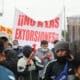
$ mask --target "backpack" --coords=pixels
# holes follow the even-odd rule
[[[16,80],[14,75],[13,72],[6,68],[7,67],[0,66],[0,80]]]

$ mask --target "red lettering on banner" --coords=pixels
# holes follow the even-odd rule
[[[49,21],[45,21],[44,24],[45,22],[45,27],[48,28],[50,28]]]
[[[15,39],[20,39],[20,33],[21,35],[20,31],[21,33],[20,29],[17,29],[15,33]]]
[[[43,22],[39,21],[37,22],[37,26],[42,28],[43,26]]]
[[[19,15],[18,21],[17,25],[20,26],[21,24],[21,17],[20,16],[22,15]]]
[[[58,16],[55,20],[55,24],[54,22],[55,26],[55,28],[58,28],[59,27],[59,23],[60,19]]]
[[[43,32],[30,30],[18,29],[16,29],[15,38],[15,39],[22,40],[31,41],[40,42],[42,40],[48,40],[46,41],[51,42],[57,39],[58,39],[58,34],[54,32]]]
[[[18,23],[18,26],[22,26],[26,25],[29,26],[33,26],[31,27],[35,26],[35,21],[27,16],[21,15],[19,15],[18,21],[17,25]]]
[[[35,26],[35,21],[32,19],[30,19],[30,26],[33,26],[31,27]]]
[[[49,28],[58,28],[59,26],[60,18],[58,17],[49,21],[42,21],[44,22],[40,21],[36,21],[27,16],[23,15],[19,15],[17,25],[20,26],[24,27],[24,26],[28,27],[26,26],[31,27],[35,27],[35,24],[37,27],[44,28],[42,27]]]
[[[56,27],[54,25],[54,20],[50,20],[50,27],[52,28]]]
[[[24,20],[24,15],[19,15],[18,21],[17,25],[19,26],[23,26]]]
[[[24,23],[22,24],[27,25],[29,26],[29,19],[31,19],[27,16],[24,16]]]

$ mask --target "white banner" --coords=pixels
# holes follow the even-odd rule
[[[62,14],[58,16],[53,19],[49,20],[41,21],[38,20],[37,22],[35,19],[33,19],[27,15],[26,15],[22,12],[18,10],[16,10],[15,15],[14,25],[13,30],[14,28],[13,33],[13,41],[14,39],[18,40],[20,45],[23,45],[21,46],[28,44],[26,45],[31,45],[36,44],[38,48],[40,44],[41,39],[42,40],[46,40],[50,43],[49,46],[50,48],[52,43],[54,40],[60,40],[61,38],[61,33],[63,24],[64,26],[63,21],[63,15]]]

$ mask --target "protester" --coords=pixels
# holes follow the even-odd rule
[[[0,64],[4,65],[5,66],[11,70],[16,74],[17,74],[17,64],[18,58],[16,57],[17,55],[15,54],[17,54],[15,50],[7,48],[5,51],[6,59],[7,60],[1,63]]]
[[[54,59],[53,53],[52,52],[48,47],[48,41],[44,40],[42,40],[40,46],[42,48],[38,48],[38,50],[36,52],[36,56],[38,56],[41,60],[44,66],[45,67],[46,64],[50,61]],[[40,79],[42,79],[42,74],[43,76],[42,72],[43,74],[43,70],[41,70],[40,69],[39,74]],[[44,69],[44,68],[43,68],[43,69]]]
[[[6,61],[6,57],[4,53],[4,45],[3,41],[0,41],[0,80],[16,80],[15,77],[14,73],[8,69],[7,68],[7,67],[2,66],[1,63]],[[8,64],[8,63],[7,62],[7,64]]]
[[[36,56],[35,55],[33,48],[30,46],[27,45],[23,47],[23,52],[24,56],[23,57],[19,59],[17,66],[17,68],[18,72],[23,73],[23,75],[25,79],[23,80],[39,80],[39,70],[43,68],[43,65],[41,64],[41,60]]]
[[[48,63],[44,70],[43,80],[74,80],[74,72],[73,68],[74,68],[73,64],[74,58],[72,55],[73,54],[70,54],[69,46],[68,42],[64,41],[61,41],[57,42],[54,48],[55,50],[55,54],[56,60],[52,61]]]
[[[74,67],[75,75],[75,79],[73,80],[80,80],[80,50],[79,53],[76,53],[74,63]]]
[[[17,52],[17,57],[19,58],[23,56],[22,52],[22,48],[23,47],[19,46],[19,44],[18,40],[13,40],[13,47],[12,45],[13,49]]]
[[[8,47],[8,42],[9,42],[7,33],[3,32],[0,32],[0,40],[3,41],[4,47],[4,53],[6,60],[0,62],[0,65],[4,66],[5,67],[6,67],[14,72],[17,71],[16,65],[17,67],[17,61],[18,59],[16,53],[13,49],[9,48]]]

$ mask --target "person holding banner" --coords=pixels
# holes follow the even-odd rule
[[[37,56],[41,59],[42,63],[44,66],[45,67],[46,64],[50,61],[54,59],[53,53],[48,47],[48,41],[44,40],[41,41],[41,46],[40,44],[41,48],[38,48],[37,52],[36,50],[36,56]],[[39,70],[39,76],[41,80],[42,78],[43,73],[42,75],[43,71],[42,69],[40,72]],[[43,68],[43,69],[44,69],[45,68]]]
[[[23,80],[39,80],[39,70],[43,69],[43,66],[40,59],[36,56],[35,55],[34,50],[31,46],[27,45],[25,47],[24,45],[22,52],[23,50],[23,54],[24,56],[18,60],[17,69],[17,70],[20,74],[21,72],[24,78]],[[21,78],[20,80],[22,80]]]
[[[44,71],[43,80],[74,80],[74,69],[73,71],[74,65],[73,67],[74,58],[72,54],[70,54],[70,51],[68,42],[64,41],[60,41],[56,43],[54,47],[55,52],[55,56],[56,60],[54,60],[48,63],[45,67]]]

